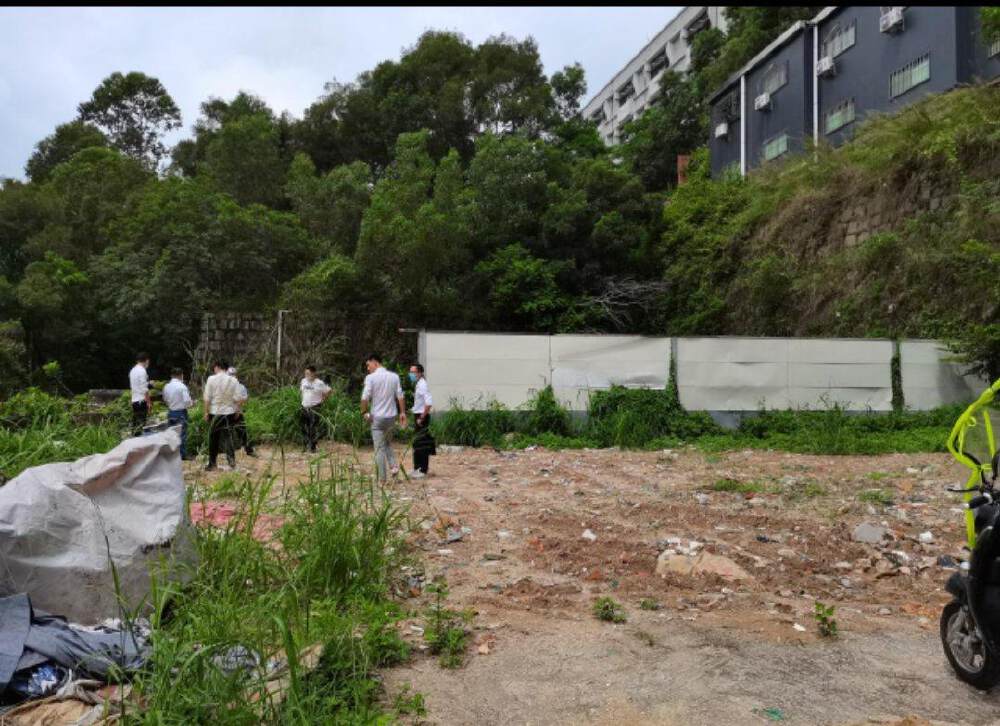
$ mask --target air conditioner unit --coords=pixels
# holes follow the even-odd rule
[[[757,96],[754,101],[754,110],[761,111],[769,110],[771,106],[771,99],[770,94],[765,92]]]
[[[825,77],[834,76],[836,73],[836,66],[833,58],[829,56],[825,56],[818,59],[815,70],[817,77]]]
[[[897,32],[903,30],[904,19],[903,12],[903,7],[891,7],[880,15],[880,32],[885,33]]]
[[[729,126],[727,122],[720,122],[715,128],[715,138],[724,138],[728,136]]]

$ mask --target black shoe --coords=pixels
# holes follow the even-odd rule
[[[227,459],[227,463],[230,468],[235,470],[237,466],[235,458],[231,458],[233,459]]]
[[[208,464],[204,469],[204,471],[216,471],[218,467],[214,464]]]
[[[252,449],[250,449],[245,451],[246,455],[254,458],[258,458],[258,454]]]

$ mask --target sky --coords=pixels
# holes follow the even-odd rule
[[[578,60],[584,67],[588,83],[587,100],[679,12],[680,7],[368,8],[5,8],[0,14],[0,177],[24,178],[24,166],[36,143],[60,124],[74,119],[77,107],[112,72],[140,71],[159,78],[181,109],[184,127],[167,138],[170,144],[189,136],[202,102],[211,96],[229,99],[242,89],[262,97],[276,112],[289,111],[296,117],[323,93],[323,84],[334,79],[346,83],[383,60],[395,59],[427,29],[459,31],[475,44],[502,32],[519,39],[535,37],[547,75]]]

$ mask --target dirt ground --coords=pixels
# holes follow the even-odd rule
[[[944,489],[965,479],[961,468],[944,455],[833,457],[750,451],[707,454],[691,450],[654,452],[442,449],[427,480],[399,480],[391,486],[396,498],[410,510],[417,563],[408,573],[405,604],[416,612],[430,602],[422,587],[438,576],[447,579],[450,608],[475,610],[467,662],[458,670],[445,670],[427,653],[382,674],[390,696],[408,686],[424,695],[431,724],[813,724],[1000,724],[1000,694],[981,694],[953,677],[938,640],[938,614],[949,598],[942,588],[955,560],[963,559],[963,520],[957,497]],[[597,620],[590,611],[595,598],[609,595],[622,604],[628,621],[619,625]],[[821,638],[812,612],[816,601],[834,605],[840,637]],[[735,578],[689,570],[702,552],[717,556]],[[882,544],[855,542],[851,535],[861,522],[888,530]],[[325,453],[367,467],[372,452],[328,445]],[[286,462],[290,480],[307,467],[306,456],[292,452]],[[891,504],[864,501],[859,495],[876,487],[893,499]],[[418,649],[420,617],[399,624]],[[266,451],[261,459],[240,461],[246,471],[274,466]],[[658,556],[675,567],[658,575]],[[757,492],[716,491],[713,487],[753,489]]]

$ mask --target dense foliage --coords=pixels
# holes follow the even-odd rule
[[[62,384],[73,390],[121,385],[136,349],[153,352],[153,374],[162,379],[171,365],[190,366],[203,312],[290,310],[290,318],[322,340],[321,361],[343,375],[357,375],[359,355],[376,348],[404,360],[414,353],[399,327],[547,332],[596,331],[671,334],[919,335],[956,337],[969,360],[989,369],[997,355],[996,192],[996,90],[960,91],[956,103],[927,103],[894,119],[870,123],[851,147],[759,173],[752,181],[709,179],[704,151],[694,154],[689,183],[676,189],[676,156],[694,152],[705,141],[705,98],[729,74],[811,8],[729,8],[729,35],[709,29],[694,36],[691,74],[665,73],[656,106],[628,128],[624,145],[608,150],[578,111],[587,86],[578,64],[544,76],[535,41],[498,36],[475,46],[456,33],[427,31],[412,48],[345,84],[334,84],[298,118],[276,112],[249,92],[205,101],[191,137],[164,153],[163,134],[181,123],[176,105],[158,80],[136,72],[110,75],[79,108],[79,115],[40,141],[26,168],[29,182],[5,181],[0,188],[0,395],[45,380],[42,366],[58,360]],[[837,208],[877,188],[896,189],[921,171],[944,174],[960,193],[953,203],[849,250],[819,245],[811,234]]]

